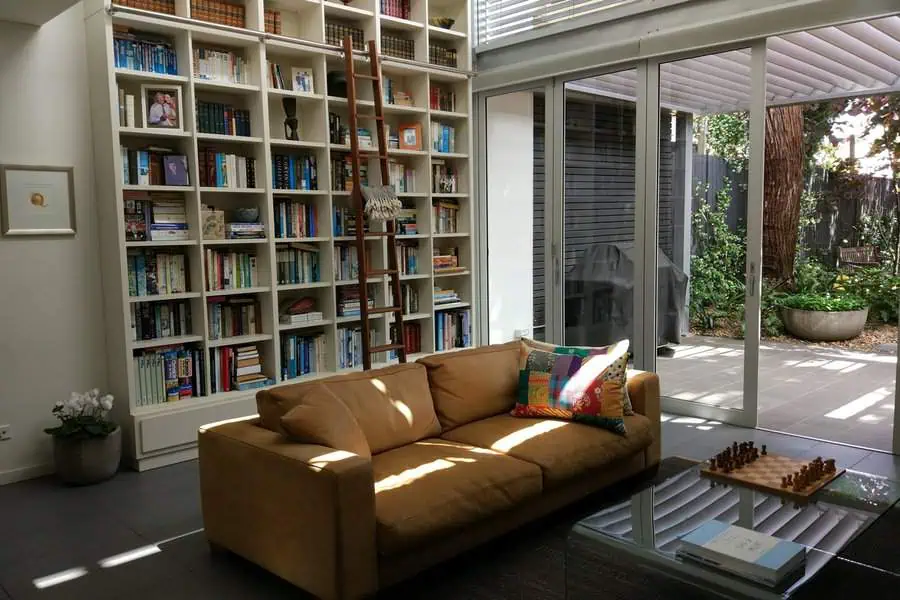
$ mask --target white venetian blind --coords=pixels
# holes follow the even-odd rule
[[[647,0],[476,0],[477,12],[476,11],[477,45],[485,44],[504,37],[542,27],[558,22],[576,18],[623,5],[641,3]]]

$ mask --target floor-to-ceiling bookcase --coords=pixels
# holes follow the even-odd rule
[[[404,205],[403,278],[410,358],[473,344],[474,264],[471,148],[469,6],[467,0],[227,0],[132,0],[110,5],[109,0],[85,0],[95,168],[111,392],[118,398],[115,414],[126,433],[126,451],[140,470],[194,457],[197,428],[202,424],[254,414],[254,381],[238,386],[233,376],[268,378],[266,385],[281,385],[360,368],[352,330],[360,326],[353,302],[356,272],[352,266],[353,224],[345,218],[351,207],[344,160],[349,151],[348,104],[342,92],[343,54],[334,46],[335,36],[354,30],[359,40],[378,41],[389,98],[384,110],[392,135],[388,149],[395,186]],[[373,235],[367,242],[372,269],[384,268],[387,262],[385,238]],[[386,277],[368,280],[378,305],[390,303]],[[375,340],[387,341],[390,315],[374,320]],[[296,104],[297,138],[292,140],[285,116]],[[379,181],[377,160],[368,169],[369,180]],[[360,85],[362,96],[373,106],[369,85]],[[397,359],[382,353],[375,362],[388,365]],[[364,122],[361,140],[376,128]]]

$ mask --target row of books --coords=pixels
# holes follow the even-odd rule
[[[193,52],[193,74],[195,78],[210,81],[244,84],[249,83],[249,63],[241,56],[233,52],[199,47],[194,47]]]
[[[415,186],[415,179],[416,171],[415,169],[397,161],[390,161],[388,167],[389,183],[397,193],[412,193],[416,191]]]
[[[318,207],[314,204],[308,204],[294,199],[274,197],[274,206],[275,238],[292,238],[315,237],[319,235],[318,226]]]
[[[225,229],[226,239],[243,239],[247,240],[260,239],[265,239],[265,224],[258,222],[230,222],[225,224]]]
[[[191,0],[190,7],[190,16],[195,19],[217,24],[241,28],[246,27],[246,10],[244,5],[217,0]]]
[[[152,146],[142,149],[131,149],[126,146],[122,145],[120,149],[123,170],[122,175],[122,182],[127,185],[158,185],[185,186],[189,185],[189,179],[187,157],[167,148]]]
[[[342,46],[344,38],[350,36],[352,40],[352,45],[355,50],[365,50],[365,46],[364,39],[365,35],[363,30],[352,25],[334,21],[326,20],[325,25],[325,43],[336,46]]]
[[[357,279],[359,276],[359,263],[356,245],[340,244],[335,246],[333,255],[334,259],[334,275],[336,281],[344,281]]]
[[[209,333],[209,339],[218,339],[237,336],[258,334],[261,330],[260,325],[261,312],[259,302],[250,296],[245,298],[209,299],[207,312]]]
[[[267,70],[269,81],[269,87],[274,89],[300,91],[301,92],[314,93],[314,78],[312,69],[308,67],[291,67],[290,79],[286,79],[281,66],[277,63],[267,61]]]
[[[205,133],[236,136],[251,136],[251,115],[249,110],[238,109],[231,105],[220,103],[202,101],[198,100],[196,104],[197,124],[199,133]]]
[[[275,382],[266,376],[263,370],[258,348],[254,345],[235,347],[220,347],[212,349],[210,353],[210,388],[212,393],[240,390],[249,390],[270,385]]]
[[[395,79],[382,76],[383,98],[385,103],[394,105],[407,106],[413,106],[413,98],[406,90],[399,89]]]
[[[417,210],[413,207],[404,206],[400,210],[396,220],[396,230],[399,235],[414,235],[419,233],[417,223]]]
[[[343,144],[347,127],[341,116],[333,112],[329,112],[329,142],[332,144]]]
[[[346,155],[335,157],[331,159],[331,189],[335,191],[352,191],[353,185],[353,167],[350,155]],[[364,161],[360,165],[360,181],[362,185],[368,185],[368,166]]]
[[[432,225],[433,233],[443,234],[444,233],[459,233],[459,215],[460,207],[458,201],[452,199],[437,201],[432,203]]]
[[[457,111],[456,95],[452,88],[431,84],[430,89],[429,101],[431,110],[437,110],[453,112]]]
[[[452,165],[448,164],[443,160],[432,160],[432,193],[458,193],[458,177],[456,168]]]
[[[381,50],[383,55],[408,60],[415,60],[415,41],[411,39],[385,33],[382,33],[381,40]]]
[[[381,14],[409,20],[411,15],[410,0],[380,0]]]
[[[286,334],[281,337],[281,351],[282,381],[327,370],[328,366],[326,355],[326,340],[323,334],[308,336],[293,334]]]
[[[113,39],[113,55],[115,68],[172,75],[178,75],[177,55],[170,41],[149,36],[145,34],[137,34],[127,27],[114,26]]]
[[[458,310],[442,311],[435,314],[435,351],[439,352],[452,349],[469,347],[472,342],[471,317],[471,310],[467,308]]]
[[[418,262],[418,255],[419,249],[418,242],[398,242],[396,245],[397,261],[401,275],[413,275],[419,273]]]
[[[257,257],[253,254],[246,252],[223,251],[217,249],[207,248],[204,255],[205,263],[206,287],[208,291],[218,291],[251,288],[259,285],[259,276],[257,264]]]
[[[455,139],[455,129],[453,126],[438,122],[432,122],[431,127],[432,150],[436,152],[452,153],[456,152]]]
[[[428,53],[429,51],[429,63],[436,65],[454,68],[458,67],[457,50],[453,48],[448,48],[434,44],[429,44]]]
[[[419,312],[419,295],[417,286],[403,282],[401,285],[401,303],[400,305],[403,309],[403,314],[411,314]],[[392,307],[394,304],[392,286],[388,286],[388,302]]]
[[[321,280],[321,272],[319,258],[319,250],[317,246],[308,244],[291,244],[287,246],[279,246],[276,252],[276,268],[278,284],[284,285],[317,282]]]
[[[132,250],[127,251],[127,265],[129,296],[137,297],[184,293],[188,291],[188,282],[185,255],[151,250]]]
[[[407,354],[422,353],[421,338],[421,324],[417,322],[406,322],[404,325],[404,338],[403,343]]]
[[[133,303],[129,305],[132,340],[151,340],[176,336],[189,335],[191,331],[191,323],[190,306],[188,301],[150,302]]]
[[[334,236],[350,236],[356,234],[356,209],[348,207],[334,207],[333,232]],[[368,231],[368,221],[364,219],[364,231]]]
[[[362,365],[363,348],[362,347],[362,331],[360,327],[354,328],[340,328],[337,330],[338,336],[338,369],[354,368]],[[370,340],[376,339],[374,330],[370,330]]]
[[[205,371],[206,367],[203,349],[183,346],[175,346],[168,348],[141,352],[133,357],[136,387],[136,406],[152,406],[206,395],[205,382]]]
[[[454,247],[450,248],[442,248],[434,247],[432,260],[434,273],[451,273],[464,271],[465,267],[461,266],[459,260],[459,249]]]
[[[135,104],[136,102],[134,94],[128,94],[121,86],[118,90],[118,108],[119,126],[132,128],[136,127],[136,109]]]
[[[266,32],[278,35],[282,35],[282,19],[280,11],[268,8],[264,8],[264,28]]]
[[[300,156],[272,154],[273,185],[274,189],[298,190],[318,190],[318,178],[316,157],[311,154]]]
[[[353,317],[360,316],[361,312],[361,304],[360,291],[358,286],[340,286],[337,290],[337,299],[336,306],[337,316],[346,317]],[[367,304],[370,309],[375,307],[375,298],[374,289],[369,285],[369,295],[367,300]]]
[[[184,200],[180,193],[153,193],[130,191],[125,191],[123,195],[125,230],[126,241],[180,241],[189,239],[189,231]]]
[[[238,189],[256,188],[255,169],[255,159],[228,153],[217,152],[213,150],[207,149],[199,151],[200,185],[206,187]]]
[[[462,300],[456,291],[452,289],[444,289],[436,285],[433,290],[433,302],[436,307],[449,304],[457,303]]]
[[[123,6],[152,11],[161,13],[174,15],[176,10],[175,7],[175,0],[114,0],[114,3]]]

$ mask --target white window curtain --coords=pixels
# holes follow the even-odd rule
[[[476,0],[477,45],[484,45],[501,38],[546,26],[551,24],[576,18],[623,5],[644,3],[648,0]]]

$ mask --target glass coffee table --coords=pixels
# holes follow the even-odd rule
[[[568,535],[566,551],[566,600],[597,598],[747,598],[767,600],[793,598],[831,561],[855,539],[900,499],[900,484],[885,478],[849,470],[818,492],[810,503],[800,506],[782,500],[779,496],[736,486],[714,485],[701,475],[698,465],[656,483],[634,494],[630,499],[579,521]],[[805,572],[778,588],[768,588],[676,556],[680,538],[706,522],[717,519],[805,545],[808,550]],[[853,560],[853,566],[867,569],[866,565]]]

